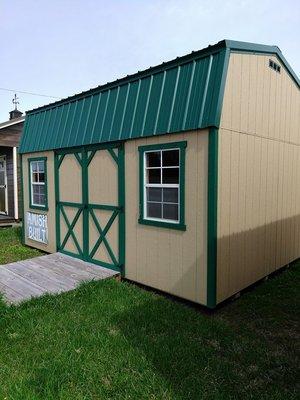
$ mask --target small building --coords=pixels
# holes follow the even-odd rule
[[[212,308],[224,300],[299,257],[300,247],[300,82],[278,47],[224,40],[215,45],[28,112],[21,144],[24,208],[24,239],[26,244],[50,252],[58,251],[121,272],[125,278]]]
[[[7,122],[0,123],[0,226],[5,226],[12,222],[18,221],[21,217],[21,203],[20,198],[21,194],[20,185],[20,167],[18,151],[19,144],[25,118],[20,111],[16,108],[10,112],[10,118]]]

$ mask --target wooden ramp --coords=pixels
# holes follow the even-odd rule
[[[34,297],[39,297],[46,293],[55,293],[55,294],[72,290],[85,281],[100,280],[112,277],[117,277],[120,273],[59,253],[56,253],[4,265],[0,265],[0,292],[7,303],[16,304]]]

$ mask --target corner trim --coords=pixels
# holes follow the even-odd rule
[[[218,195],[218,129],[214,128],[210,128],[209,134],[208,153],[208,203],[207,226],[207,306],[210,308],[216,308],[217,288],[217,217]]]
[[[220,126],[221,117],[223,106],[223,102],[225,90],[227,76],[229,63],[230,55],[230,49],[226,48],[224,58],[222,71],[220,87],[219,91],[217,104],[215,118],[215,126],[218,127]]]

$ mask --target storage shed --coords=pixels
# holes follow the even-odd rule
[[[219,303],[272,272],[300,257],[300,82],[278,47],[224,40],[215,45],[42,107],[27,112],[21,145],[24,204],[24,239],[26,244],[50,252],[60,252],[119,271],[126,278],[212,308]]]

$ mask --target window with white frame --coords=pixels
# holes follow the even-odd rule
[[[139,146],[140,174],[140,208],[139,223],[142,224],[162,227],[180,230],[186,230],[185,221],[185,210],[184,206],[185,200],[185,153],[187,141],[181,141],[178,142]]]
[[[145,151],[144,156],[144,183],[145,181],[144,188],[144,214],[145,218],[160,220],[171,222],[178,222],[180,217],[179,215],[180,211],[179,207],[180,199],[179,187],[180,173],[180,149],[173,148],[175,149],[169,149],[154,151]]]
[[[43,159],[39,159],[35,160],[30,160],[29,164],[30,166],[30,189],[31,195],[30,202],[31,207],[42,207],[40,208],[46,207],[46,201],[47,203],[46,194],[46,174],[45,170],[46,168],[45,163],[47,162]]]

